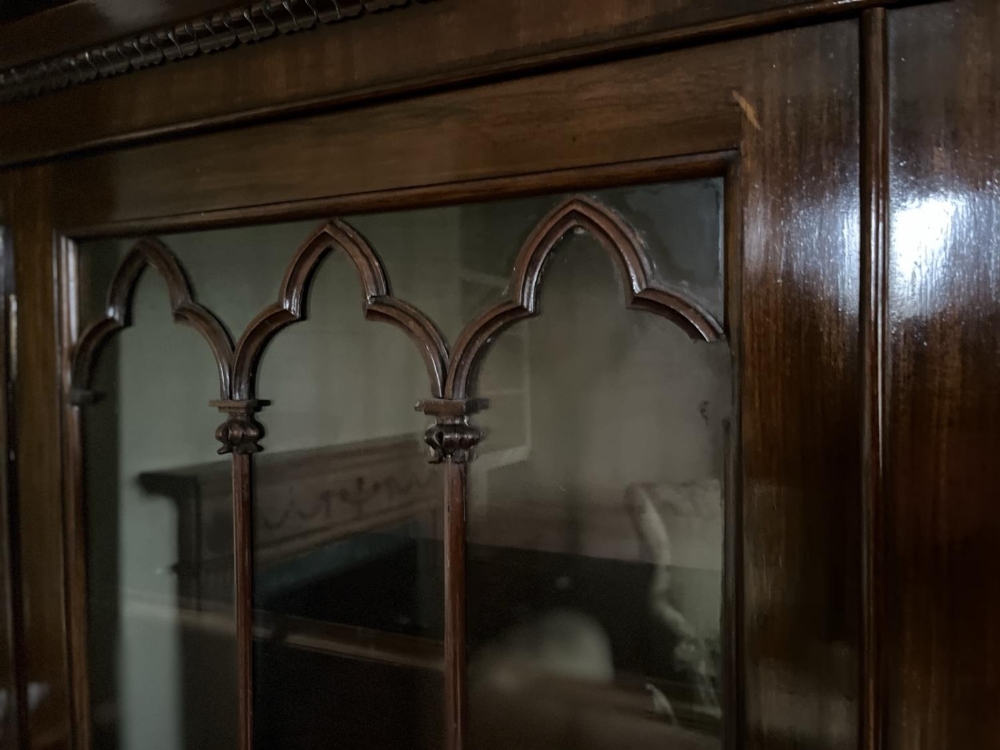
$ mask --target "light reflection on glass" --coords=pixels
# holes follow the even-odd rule
[[[476,419],[488,432],[471,467],[468,619],[471,744],[479,750],[507,748],[717,748],[721,745],[723,664],[721,638],[725,424],[730,409],[730,353],[725,343],[692,342],[675,324],[654,315],[626,309],[614,263],[592,237],[582,231],[563,240],[546,266],[539,305],[543,313],[502,332],[483,363],[480,381],[508,397],[495,399]],[[705,233],[699,242],[684,245],[685,257],[718,258],[722,235]],[[638,200],[651,212],[672,193],[669,186]],[[696,220],[703,225],[717,218],[718,201],[704,201]],[[705,284],[722,300],[720,266]],[[655,246],[665,235],[649,231],[645,241]]]

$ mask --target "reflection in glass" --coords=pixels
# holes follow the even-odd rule
[[[348,217],[348,221],[366,237],[388,268],[394,293],[429,314],[451,342],[455,340],[464,325],[505,298],[505,286],[519,249],[539,220],[567,196],[548,195],[533,197]],[[648,241],[649,255],[657,281],[690,294],[718,318],[722,317],[721,259],[720,240],[722,182],[718,178],[660,184],[612,188],[587,192],[620,214]]]
[[[470,469],[468,628],[473,746],[477,748],[718,747],[720,734],[722,513],[725,420],[730,406],[729,354],[725,344],[695,344],[664,318],[624,309],[615,266],[590,237],[577,234],[561,243],[542,280],[541,315],[502,333],[490,346],[476,390],[491,403],[476,419],[488,432]],[[253,459],[255,748],[438,748],[442,738],[442,475],[428,460],[421,436],[428,423],[413,404],[431,395],[423,362],[405,334],[388,324],[364,320],[358,274],[344,254],[335,251],[320,265],[311,286],[307,320],[280,331],[263,354],[255,395],[268,402],[257,417],[266,432]],[[224,418],[206,404],[218,396],[215,362],[198,333],[173,323],[162,280],[148,270],[135,296],[134,321],[98,357],[95,387],[104,398],[83,407],[89,562],[92,705],[96,748],[186,750],[235,746],[237,699],[233,615],[231,476],[229,459],[216,457],[215,429]],[[453,342],[465,325],[501,300],[518,250],[535,225],[564,195],[346,217],[376,249],[396,296],[421,308]],[[722,317],[721,181],[704,180],[598,191],[596,196],[631,222],[647,243],[657,283],[681,289]],[[323,221],[166,235],[202,302],[237,336],[273,300],[293,252]],[[129,243],[99,242],[80,248],[80,319],[84,325],[102,316],[107,285]]]
[[[156,273],[147,269],[134,293],[132,326],[111,339],[98,356],[92,385],[98,400],[82,407],[88,568],[89,660],[94,748],[114,750],[233,747],[236,740],[236,652],[232,610],[231,490],[228,460],[217,456],[214,432],[221,418],[208,402],[219,397],[217,368],[209,348],[196,331],[174,324],[165,283]],[[85,326],[102,316],[109,281],[131,243],[94,243],[81,247],[79,255],[81,324]],[[198,486],[199,476],[225,477],[205,491]]]
[[[266,350],[260,369],[258,394],[270,402],[258,417],[265,427],[264,452],[255,458],[254,599],[257,625],[255,735],[256,747],[286,750],[329,747],[331,743],[350,748],[436,748],[440,746],[442,676],[440,669],[443,607],[440,520],[443,485],[439,468],[429,465],[422,439],[424,420],[413,405],[430,394],[425,367],[417,349],[398,328],[364,319],[358,273],[343,252],[334,252],[323,261],[312,283],[306,320],[281,331]],[[393,258],[390,274],[405,275],[422,259],[415,255]]]
[[[559,244],[544,273],[539,315],[501,334],[481,367],[481,395],[499,393],[477,420],[488,434],[471,468],[468,624],[472,745],[478,749],[517,747],[576,748],[719,748],[721,739],[723,491],[726,423],[730,403],[729,352],[725,344],[694,343],[669,320],[626,309],[615,265],[590,235],[576,233]],[[721,305],[720,244],[718,228],[686,249],[716,271],[713,295]],[[696,221],[709,224],[717,205],[708,204]],[[654,248],[659,238],[647,232],[646,241]]]

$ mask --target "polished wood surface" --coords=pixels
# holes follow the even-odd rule
[[[6,215],[18,217],[9,228],[14,249],[18,307],[16,355],[18,372],[14,406],[18,414],[31,416],[17,420],[14,436],[16,443],[21,589],[24,600],[24,680],[49,685],[49,698],[30,714],[25,735],[31,747],[67,748],[71,746],[70,679],[66,601],[67,589],[74,581],[65,565],[64,510],[62,500],[60,392],[59,329],[53,241],[49,196],[50,168],[39,167],[3,176]]]
[[[472,0],[436,0],[399,13],[373,15],[360,23],[349,23],[200,58],[197,64],[177,64],[111,80],[94,82],[1,108],[6,127],[0,130],[0,166],[73,151],[294,114],[518,74],[552,69],[613,56],[706,42],[844,16],[877,4],[879,0],[814,0],[802,4],[780,0],[650,0],[642,3],[629,0],[562,0],[555,2]]]
[[[997,118],[1000,60],[994,50],[1000,34],[1000,6],[991,0],[962,0],[952,3],[894,11],[889,14],[890,129],[890,210],[886,394],[884,644],[886,750],[996,747],[1000,733],[1000,676],[996,655],[1000,646],[1000,516],[997,512],[1000,464],[996,459],[1000,430],[1000,244],[1000,129]]]
[[[71,683],[71,722],[74,729],[74,750],[89,750],[92,744],[89,639],[89,594],[86,515],[80,411],[72,403],[72,363],[67,342],[77,341],[79,332],[75,301],[79,290],[74,242],[62,236],[55,247],[57,268],[60,344],[60,363],[62,392],[71,396],[62,400],[63,449],[62,453],[64,530],[67,573],[66,609]]]
[[[57,168],[55,210],[65,230],[168,215],[191,214],[242,207],[410,188],[730,149],[738,146],[742,137],[741,112],[732,92],[744,86],[746,59],[761,50],[761,41],[748,40],[513,81],[366,108],[151,145],[60,162]],[[282,164],[281,170],[262,168],[267,164]],[[89,186],[85,192],[74,188],[83,181]],[[567,134],[567,112],[574,114]]]
[[[495,200],[547,193],[599,189],[608,185],[628,185],[646,182],[695,179],[724,175],[734,162],[737,150],[733,148],[721,151],[609,164],[597,164],[548,172],[511,175],[362,193],[231,208],[187,214],[144,217],[66,228],[74,237],[84,238],[143,236],[151,233],[244,226],[275,221],[289,221],[327,216],[395,210],[400,207],[415,208],[439,206],[447,203]]]
[[[9,748],[23,748],[22,729],[27,724],[26,684],[24,680],[23,614],[20,567],[21,553],[18,536],[14,531],[18,526],[17,506],[16,465],[13,460],[15,442],[13,433],[16,423],[10,398],[14,377],[11,367],[13,353],[10,336],[15,329],[16,303],[14,280],[14,254],[4,222],[1,200],[0,202],[0,334],[0,469],[0,603],[4,607],[0,619],[0,689],[6,697],[6,708],[0,721],[0,736]]]
[[[253,618],[253,494],[251,454],[233,451],[232,457],[233,507],[234,600],[237,646],[238,694],[238,750],[250,750],[253,746],[254,717]]]
[[[748,61],[744,97],[746,139],[740,177],[743,243],[739,361],[742,464],[742,658],[746,748],[796,747],[803,736],[826,748],[856,748],[858,741],[858,673],[860,606],[860,440],[859,258],[859,27],[853,22],[784,34]]]
[[[466,625],[467,609],[467,562],[466,527],[468,492],[468,468],[465,460],[455,461],[448,459],[446,464],[444,532],[445,596],[444,664],[445,674],[445,706],[444,747],[448,750],[463,750],[467,738],[468,706]]]
[[[861,287],[860,294],[862,378],[862,432],[861,443],[863,520],[862,524],[863,614],[861,701],[862,748],[876,750],[881,747],[883,686],[880,654],[883,595],[882,552],[884,542],[883,513],[884,464],[883,455],[886,288],[888,185],[888,52],[886,11],[878,7],[865,12],[862,18],[862,64],[861,73],[863,118],[861,134],[862,163],[861,248]]]

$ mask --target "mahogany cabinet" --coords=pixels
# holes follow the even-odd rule
[[[1000,740],[999,582],[1000,414],[1000,57],[1000,7],[992,0],[912,4],[871,0],[559,0],[259,0],[251,2],[75,0],[0,25],[0,272],[3,293],[0,497],[0,741],[3,747],[144,750],[371,748],[821,748],[883,750],[995,747]]]

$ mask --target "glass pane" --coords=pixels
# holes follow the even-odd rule
[[[173,323],[166,286],[156,272],[145,271],[133,299],[133,325],[112,339],[98,355],[93,383],[100,400],[83,407],[85,504],[88,542],[89,658],[95,748],[114,750],[233,747],[236,740],[236,650],[232,608],[231,486],[229,460],[218,456],[214,432],[222,419],[207,402],[220,396],[216,366],[209,348],[196,331]],[[102,314],[108,285],[129,243],[91,243],[79,249],[81,323],[85,326]]]
[[[562,241],[544,270],[539,315],[501,334],[487,355],[480,374],[481,392],[491,404],[476,420],[488,434],[471,466],[468,622],[472,746],[476,748],[717,748],[721,746],[723,498],[727,421],[731,404],[730,357],[726,344],[695,343],[664,317],[626,309],[616,268],[606,252],[587,234],[577,233]],[[692,233],[673,266],[659,265],[666,280],[682,267],[705,306],[721,306],[720,233]],[[621,213],[632,221],[631,205],[643,206],[651,219],[645,235],[652,252],[665,259],[655,233],[663,221],[652,206],[671,192],[668,186],[631,197],[622,192]],[[718,226],[718,202],[711,201],[687,225]]]
[[[393,292],[426,312],[452,342],[469,321],[505,298],[506,284],[519,249],[541,218],[567,196],[559,194],[350,217],[350,221],[370,242],[390,270]],[[721,255],[722,179],[699,180],[604,189],[587,193],[622,214],[646,241],[656,280],[690,293],[717,317],[722,318]]]
[[[724,426],[730,405],[727,346],[692,343],[673,325],[654,315],[624,310],[615,267],[593,240],[582,234],[563,241],[544,276],[541,315],[501,334],[487,356],[476,389],[491,405],[477,420],[488,432],[471,467],[469,628],[473,735],[476,747],[717,747],[721,721],[719,708]],[[412,408],[430,393],[424,364],[407,336],[388,324],[364,320],[358,274],[342,252],[325,259],[310,288],[308,319],[279,332],[263,355],[258,380],[264,451],[253,458],[255,747],[288,750],[325,747],[438,748],[442,737],[442,474],[427,462],[422,436],[428,420]],[[224,417],[206,404],[218,396],[214,361],[198,333],[173,323],[162,280],[148,271],[136,294],[134,326],[117,337],[99,358],[95,384],[106,396],[84,408],[91,595],[91,655],[96,747],[184,749],[234,746],[236,721],[230,462],[216,455],[215,430]],[[394,295],[421,308],[453,341],[466,324],[502,299],[517,252],[538,221],[566,196],[548,196],[348,217],[383,260]],[[722,317],[721,180],[599,190],[595,195],[629,220],[646,240],[657,282],[684,290]],[[180,259],[202,302],[238,336],[254,316],[273,301],[292,254],[323,221],[177,234],[163,238]],[[130,242],[100,242],[81,247],[81,321],[102,316],[107,283]]]
[[[395,327],[364,319],[357,272],[344,253],[333,253],[321,264],[311,287],[307,320],[280,332],[266,351],[260,369],[258,395],[270,402],[258,417],[265,428],[264,451],[255,458],[255,571],[254,594],[258,628],[255,732],[257,748],[326,748],[332,743],[353,748],[437,748],[441,745],[442,562],[439,526],[443,487],[440,469],[429,464],[422,438],[426,419],[413,409],[417,401],[430,395],[427,373],[416,347]],[[392,277],[414,273],[422,258],[415,254],[386,263]]]
[[[254,317],[264,308],[277,300],[279,288],[292,253],[322,224],[318,219],[300,222],[171,234],[162,238],[179,258],[196,290],[198,301],[222,320],[237,339]]]

